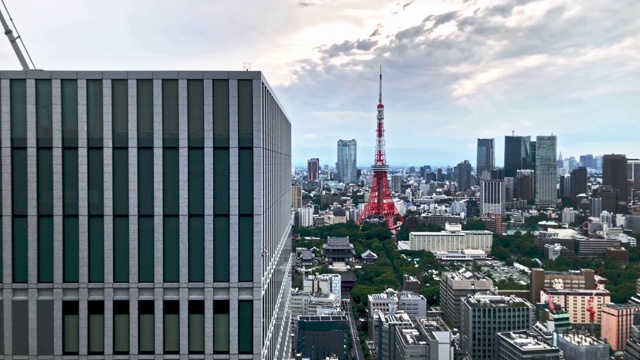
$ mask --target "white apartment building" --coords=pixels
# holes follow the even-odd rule
[[[311,275],[307,277],[303,281],[303,292],[328,294],[331,293],[335,294],[338,299],[342,298],[341,297],[341,276],[338,274],[323,274],[319,275]]]
[[[410,233],[409,240],[411,250],[422,250],[429,251],[433,253],[441,251],[461,251],[465,249],[477,249],[490,253],[492,244],[492,232],[484,230],[464,231],[461,230],[461,225],[457,224],[446,224],[445,231],[439,232],[414,232]]]
[[[299,209],[300,225],[302,227],[312,227],[313,225],[313,219],[314,211],[313,207],[304,207]]]

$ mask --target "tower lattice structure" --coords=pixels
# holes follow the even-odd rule
[[[382,75],[380,71],[379,80],[379,102],[377,106],[377,120],[375,161],[372,167],[373,175],[373,179],[371,189],[368,200],[363,211],[358,218],[356,223],[361,224],[363,220],[368,219],[376,218],[384,221],[392,231],[396,221],[402,222],[403,220],[401,215],[397,209],[392,198],[387,176],[388,170],[385,153],[384,124],[384,106],[382,103]]]

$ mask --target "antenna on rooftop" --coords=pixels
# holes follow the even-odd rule
[[[251,69],[251,63],[249,62],[244,62],[243,65],[244,70],[246,71],[250,71]]]
[[[4,1],[5,0],[1,0],[2,4],[17,35],[17,37],[13,35],[13,30],[9,26],[1,10],[0,13],[0,21],[4,29],[5,34],[9,40],[14,51],[24,71],[25,70],[31,70],[30,66],[25,57],[20,46],[17,42],[18,39],[22,45],[34,70],[36,68],[30,55],[21,37]]]

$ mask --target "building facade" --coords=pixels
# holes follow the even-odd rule
[[[555,206],[557,202],[557,179],[556,156],[556,136],[552,135],[550,136],[537,136],[536,141],[535,181],[535,204],[545,206]]]
[[[288,303],[290,285],[291,229],[291,125],[261,72],[42,71],[5,71],[0,73],[2,177],[2,315],[1,329],[5,356],[97,356],[111,360],[116,354],[131,357],[174,354],[184,358],[218,355],[231,357],[280,359],[290,355]]]
[[[640,310],[640,305],[631,303],[625,304],[619,304],[609,303],[603,305],[601,309],[602,318],[601,323],[601,336],[605,338],[613,351],[625,351],[627,341],[630,337],[630,331],[633,324],[634,317],[634,313]]]
[[[481,204],[481,217],[489,213],[503,214],[505,213],[506,195],[505,180],[493,179],[485,179],[481,181],[481,192],[480,196]]]
[[[472,183],[471,182],[471,175],[472,169],[471,165],[468,160],[466,160],[456,165],[455,170],[455,181],[457,185],[457,191],[466,191],[471,188]]]
[[[349,357],[347,344],[350,332],[349,321],[347,315],[332,315],[328,316],[302,316],[298,318],[298,323],[296,335],[297,351],[302,357],[314,360],[324,360],[330,356],[334,356],[341,360],[347,360],[351,357]]]
[[[441,298],[440,303],[446,318],[454,327],[459,328],[461,323],[460,314],[461,299],[470,294],[474,294],[477,292],[485,292],[493,289],[493,283],[491,279],[478,275],[467,273],[448,272],[442,274],[440,282],[440,290]]]
[[[461,299],[461,321],[460,332],[462,349],[468,352],[472,359],[497,359],[496,333],[532,329],[533,306],[525,300],[516,296],[478,295],[469,295]]]
[[[561,350],[541,339],[533,332],[524,330],[497,334],[497,355],[496,359],[503,360],[525,360],[529,359],[544,360],[562,360],[563,356]]]
[[[482,139],[478,138],[477,141],[477,160],[476,173],[479,178],[484,171],[491,171],[495,166],[495,153],[494,138],[486,138]]]
[[[338,140],[337,145],[337,162],[336,171],[337,171],[339,180],[346,184],[351,183],[357,183],[357,143],[355,139],[350,140]]]
[[[420,250],[429,251],[434,253],[440,251],[455,251],[459,252],[466,249],[475,249],[482,250],[488,253],[491,251],[493,237],[490,231],[484,230],[462,231],[460,224],[445,224],[445,231],[439,232],[411,232],[409,235],[409,244],[411,250]]]
[[[518,170],[516,176],[515,183],[516,193],[516,197],[523,200],[529,201],[533,201],[535,198],[535,189],[534,185],[535,181],[535,170]]]
[[[625,155],[615,154],[608,154],[603,156],[603,176],[602,181],[603,185],[610,185],[617,194],[617,199],[618,203],[626,203],[628,200],[628,189],[627,180],[628,176],[627,172],[627,160]],[[616,212],[621,212],[619,208],[613,211]]]

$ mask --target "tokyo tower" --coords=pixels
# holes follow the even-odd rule
[[[387,176],[388,166],[386,162],[384,132],[384,106],[382,103],[382,76],[380,67],[379,84],[379,102],[377,106],[377,119],[376,142],[375,160],[372,166],[373,174],[373,178],[372,185],[368,200],[363,211],[355,223],[360,224],[366,219],[375,219],[385,222],[390,230],[394,230],[395,221],[402,222],[403,220],[392,199]]]

